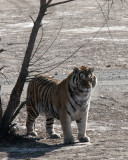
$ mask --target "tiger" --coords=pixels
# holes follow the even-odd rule
[[[54,127],[54,120],[55,118],[59,120],[60,120],[64,138],[64,144],[71,144],[75,143],[74,138],[72,134],[71,123],[72,121],[76,121],[76,122],[78,129],[78,138],[79,142],[89,142],[90,140],[86,133],[87,128],[88,114],[90,106],[90,101],[92,89],[96,86],[97,80],[96,76],[94,74],[94,68],[93,68],[82,66],[78,67],[74,67],[73,71],[63,80],[61,81],[57,80],[54,78],[46,76],[40,74],[40,75],[36,76],[29,82],[27,92],[27,101],[26,105],[27,109],[27,117],[26,121],[27,135],[37,136],[34,125],[35,124],[35,120],[38,116],[38,115],[43,113],[45,114],[46,122],[46,132],[50,138],[60,138],[61,136],[55,132]]]

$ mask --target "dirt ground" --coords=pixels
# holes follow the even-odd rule
[[[75,138],[76,144],[67,146],[63,145],[63,137],[61,127],[59,121],[54,122],[56,131],[62,135],[61,139],[52,140],[47,137],[45,131],[45,122],[44,117],[40,116],[38,118],[35,126],[39,136],[36,139],[31,137],[23,139],[19,136],[9,144],[0,143],[0,159],[4,160],[9,159],[32,159],[51,160],[55,159],[78,160],[128,160],[128,3],[115,2],[111,6],[111,1],[99,0],[99,4],[94,0],[84,1],[86,0],[80,0],[51,7],[47,10],[47,14],[43,21],[43,33],[40,29],[34,51],[35,50],[43,34],[43,38],[40,45],[40,48],[32,60],[30,70],[40,69],[43,73],[49,71],[48,74],[53,76],[58,79],[62,79],[70,73],[73,67],[82,65],[93,66],[95,69],[95,74],[98,79],[98,83],[92,94],[91,106],[89,114],[88,127],[87,133],[91,140],[89,143],[78,143],[77,136],[77,128],[75,122],[72,123],[73,134]],[[6,50],[0,54],[0,67],[5,66],[3,72],[6,76],[6,78],[0,73],[0,82],[2,86],[2,96],[3,110],[6,107],[11,90],[14,85],[20,69],[33,23],[30,17],[36,18],[39,6],[39,2],[34,0],[5,0],[7,1],[1,0],[0,11],[0,49],[2,48]],[[17,123],[17,132],[21,135],[25,134],[26,109],[23,108],[14,123]],[[26,84],[23,92],[22,101],[26,95]],[[63,63],[60,63],[69,56],[72,56]],[[59,0],[56,0],[52,3],[59,2]],[[110,19],[106,25],[107,18]],[[36,72],[32,72],[31,77]],[[57,66],[59,62],[61,65]],[[57,67],[53,69],[56,65]]]

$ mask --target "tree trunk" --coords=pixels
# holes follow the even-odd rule
[[[2,108],[1,95],[1,84],[0,87],[0,124],[1,124],[2,112]]]
[[[44,3],[44,2],[42,3],[44,6],[42,6],[40,8],[36,21],[34,22],[34,26],[33,26],[31,34],[29,40],[27,48],[25,54],[21,70],[19,76],[15,85],[10,96],[10,98],[7,107],[6,111],[4,113],[3,117],[1,118],[0,129],[0,137],[6,137],[9,131],[12,117],[15,111],[19,105],[20,104],[20,100],[23,88],[26,81],[26,79],[28,75],[28,69],[30,60],[34,46],[37,35],[38,32],[41,25],[42,18],[44,17],[46,10],[46,3],[45,6]]]

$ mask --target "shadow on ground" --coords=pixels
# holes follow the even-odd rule
[[[43,156],[47,153],[50,152],[54,152],[52,151],[57,150],[63,147],[68,147],[73,145],[69,145],[67,146],[61,143],[62,144],[46,144],[41,141],[45,141],[44,139],[38,138],[24,138],[20,136],[16,139],[12,138],[14,139],[9,140],[9,142],[7,142],[3,141],[0,146],[0,152],[3,153],[3,158],[5,154],[7,155],[8,159],[20,159],[37,158],[41,156]]]

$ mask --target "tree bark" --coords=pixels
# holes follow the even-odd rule
[[[41,6],[36,20],[34,23],[31,34],[29,40],[27,48],[25,54],[21,69],[19,76],[15,85],[10,96],[9,102],[8,103],[7,108],[4,113],[3,117],[1,118],[0,129],[0,137],[6,137],[9,131],[12,117],[15,111],[19,105],[20,104],[20,100],[23,88],[26,81],[26,79],[28,75],[28,69],[30,60],[34,46],[38,31],[41,26],[41,22],[45,14],[47,7],[43,0],[42,1],[43,6]]]

